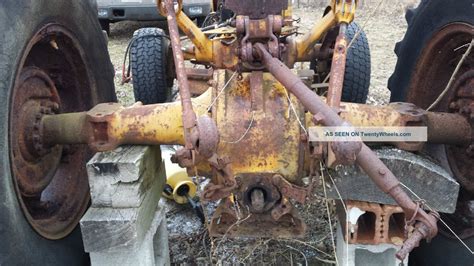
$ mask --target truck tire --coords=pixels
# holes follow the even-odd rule
[[[370,48],[369,47],[368,40],[364,31],[362,30],[347,52],[346,65],[342,95],[342,101],[347,102],[362,103],[366,102],[370,84],[371,66]],[[354,22],[347,27],[346,35],[349,42],[353,39],[355,35],[360,29],[360,26]],[[316,64],[313,60],[310,67],[317,73]]]
[[[13,149],[19,139],[18,134],[31,134],[27,131],[17,132],[13,129],[23,127],[17,122],[24,113],[17,111],[22,100],[18,96],[32,94],[34,90],[26,90],[20,85],[32,81],[41,82],[29,88],[37,89],[44,85],[41,90],[56,87],[60,103],[58,112],[86,111],[101,101],[116,101],[113,81],[114,71],[109,58],[106,44],[97,19],[97,9],[95,1],[55,0],[18,0],[16,1],[0,1],[0,31],[2,35],[0,46],[0,231],[0,265],[87,265],[90,259],[84,251],[78,222],[88,206],[90,197],[85,165],[91,153],[85,145],[70,146],[69,150],[61,146],[54,146],[44,155],[34,158],[38,164],[43,164],[45,156],[51,156],[57,163],[46,189],[27,199],[19,185],[22,168],[17,163],[20,159]],[[42,183],[44,176],[33,172],[32,176],[39,177]],[[33,186],[38,185],[32,180],[22,180]],[[39,212],[30,213],[32,209]]]
[[[169,40],[162,29],[156,28],[143,28],[135,31],[131,46],[131,65],[134,93],[136,101],[140,101],[144,104],[148,104],[163,103],[169,100],[174,78],[172,61],[169,56],[170,50]]]
[[[428,108],[438,97],[445,88],[455,68],[461,57],[465,52],[474,35],[474,21],[472,0],[445,1],[441,0],[422,0],[417,8],[407,10],[406,17],[408,26],[407,31],[402,41],[396,44],[395,53],[398,58],[395,70],[388,83],[388,87],[391,91],[391,102],[397,102],[404,101],[412,103],[422,108]],[[474,170],[472,162],[472,157],[468,157],[466,147],[460,146],[440,145],[428,144],[424,152],[429,154],[454,176],[461,185],[456,212],[452,214],[441,214],[442,219],[448,223],[472,250],[474,239],[472,227],[473,217],[472,209],[466,208],[472,200],[474,189]],[[410,265],[474,265],[474,257],[448,230],[442,223],[438,223],[440,233],[429,243],[424,242],[410,254]],[[451,105],[452,101],[459,98],[458,89],[474,79],[474,57],[472,51],[458,73],[450,89],[442,99],[432,110],[443,112],[460,112],[458,108]]]

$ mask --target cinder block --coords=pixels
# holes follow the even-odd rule
[[[161,186],[165,184],[166,176],[161,177],[157,175],[161,160],[160,150],[159,146],[122,146],[113,151],[97,153],[87,164],[87,170],[89,179],[92,207],[106,207],[121,208],[140,207],[146,193],[157,180]]]
[[[405,214],[400,206],[385,205],[374,203],[355,201],[345,201],[346,208],[344,208],[338,200],[337,202],[336,208],[338,215],[339,221],[343,221],[341,223],[343,233],[345,233],[345,225],[348,226],[349,232],[349,243],[352,244],[370,244],[368,245],[385,243],[392,244],[401,244],[405,238],[404,230],[405,226]],[[349,217],[346,217],[346,209]],[[347,221],[347,225],[344,221]]]
[[[114,204],[105,208],[95,204],[88,210],[80,222],[85,252],[111,252],[125,250],[137,250],[142,244],[143,240],[151,225],[163,188],[166,178],[164,163],[160,161],[155,161],[156,157],[161,158],[159,154],[154,154],[156,150],[159,151],[159,147],[129,146],[121,150],[117,150],[113,153],[98,153],[88,165],[96,170],[89,171],[91,186],[97,188],[92,193],[96,199],[100,198],[105,202],[120,202],[114,199],[122,201],[119,208]],[[109,191],[114,187],[114,193],[104,193],[108,195],[99,195],[99,191]],[[131,191],[127,185],[133,185],[134,197],[127,193]],[[116,184],[109,181],[116,180]],[[133,202],[128,205],[127,200]]]
[[[155,265],[160,266],[166,265],[166,266],[170,265],[170,261],[169,240],[168,235],[169,237],[167,226],[167,221],[165,217],[163,217],[163,218],[158,228],[158,229],[153,238],[153,244],[155,259]]]
[[[139,208],[90,208],[81,220],[81,228],[84,246],[86,252],[96,252],[128,250],[133,249],[138,249],[146,234],[150,227],[161,192],[155,184],[155,188],[148,191],[147,195],[142,204]]]
[[[120,251],[91,252],[90,255],[92,265],[109,266],[122,265],[151,266],[158,265],[156,266],[170,265],[168,242],[165,213],[165,209],[162,203],[160,205],[155,213],[153,220],[144,238],[137,248],[124,249]]]
[[[382,265],[387,266],[399,266],[400,262],[395,255],[400,248],[401,247],[393,244],[366,245],[364,244],[347,244],[344,239],[342,233],[341,227],[339,224],[337,230],[336,252],[339,264],[339,265],[350,266],[378,266]],[[403,265],[408,265],[408,255],[404,260]]]

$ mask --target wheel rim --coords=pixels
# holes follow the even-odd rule
[[[425,109],[432,104],[445,88],[457,64],[466,50],[466,44],[470,44],[474,31],[473,26],[463,23],[453,23],[444,27],[434,35],[432,37],[425,46],[417,62],[408,90],[407,101],[415,104]],[[470,56],[464,62],[455,78],[455,81],[446,95],[437,105],[433,110],[443,112],[460,113],[470,119],[472,126],[473,102],[474,89],[473,86],[473,75],[469,74],[474,67],[474,57]],[[466,190],[474,192],[474,167],[472,163],[473,158],[468,151],[469,145],[460,147],[458,146],[446,146],[446,154],[451,170]],[[464,99],[461,108],[457,108],[455,103],[462,98]]]
[[[9,128],[10,161],[12,174],[19,203],[27,220],[34,230],[42,236],[49,239],[59,239],[68,235],[75,227],[87,207],[90,197],[85,162],[92,155],[85,145],[45,146],[41,141],[41,127],[40,123],[42,115],[63,112],[74,112],[87,110],[91,107],[94,96],[89,89],[96,87],[90,81],[84,57],[85,54],[76,38],[65,28],[57,24],[49,24],[37,32],[28,43],[20,63],[10,101]]]
[[[406,100],[423,108],[429,107],[438,97],[445,88],[449,81],[453,72],[471,40],[474,33],[474,27],[465,23],[450,23],[434,34],[425,46],[418,60],[408,88]],[[450,170],[462,186],[459,196],[456,211],[453,215],[443,215],[443,219],[455,230],[458,235],[464,238],[472,236],[474,232],[472,228],[472,210],[469,206],[470,198],[469,193],[474,193],[474,167],[473,162],[472,143],[464,146],[455,146],[445,145],[433,147],[427,147],[427,151],[439,160],[441,164]],[[473,126],[474,103],[473,105],[474,95],[474,57],[470,56],[464,62],[454,80],[448,92],[432,110],[442,112],[459,113],[465,116]],[[439,231],[450,238],[451,233],[446,233],[442,226]]]

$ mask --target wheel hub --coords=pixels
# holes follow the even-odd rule
[[[48,145],[42,142],[42,116],[49,114],[90,110],[96,95],[91,93],[95,85],[88,74],[85,58],[86,54],[73,34],[59,24],[48,24],[39,30],[27,44],[19,64],[14,87],[11,93],[9,121],[9,149],[11,173],[19,204],[27,221],[38,234],[51,240],[63,238],[73,231],[87,207],[90,198],[88,180],[85,165],[92,154],[85,145]]]
[[[432,37],[426,44],[419,58],[408,89],[407,101],[415,104],[425,109],[432,104],[445,88],[462,56],[466,50],[467,46],[472,40],[472,26],[465,23],[452,23],[444,27],[432,36]],[[474,92],[473,83],[473,75],[474,62],[472,57],[468,57],[460,67],[455,82],[448,93],[441,100],[436,106],[433,111],[458,113],[462,114],[472,121],[473,96]],[[450,146],[446,145],[446,154],[433,154],[438,159],[446,157],[449,164],[449,167],[457,179],[463,186],[468,191],[474,192],[474,172],[471,155],[472,143],[471,147],[467,146]]]
[[[12,110],[12,115],[16,122],[12,126],[13,131],[18,133],[13,138],[12,144],[13,162],[13,169],[21,195],[29,197],[34,197],[41,193],[51,181],[53,177],[61,156],[62,147],[58,146],[52,147],[45,147],[41,140],[41,117],[45,114],[50,114],[59,107],[59,100],[57,91],[51,79],[41,70],[34,68],[26,68],[21,72],[19,82],[16,87],[17,94],[14,99],[15,103]]]
[[[418,60],[408,88],[407,101],[415,104],[423,108],[430,106],[439,96],[446,87],[454,71],[472,38],[472,25],[464,23],[452,23],[445,26],[431,37],[426,44]],[[445,167],[450,169],[458,182],[462,185],[458,200],[456,212],[451,215],[444,215],[443,219],[462,237],[468,237],[473,235],[472,224],[472,208],[466,207],[471,205],[469,194],[474,192],[473,142],[469,145],[459,146],[445,145],[441,147],[432,147],[431,154]],[[448,92],[435,107],[433,111],[459,113],[470,119],[471,127],[474,128],[473,110],[474,92],[474,59],[470,55],[459,68],[458,74]]]
[[[449,112],[457,112],[465,116],[470,120],[472,128],[474,129],[474,70],[470,70],[459,77],[456,81],[453,87],[453,92],[449,102]],[[471,142],[471,144],[466,146],[448,146],[446,149],[448,159],[451,169],[463,187],[469,191],[474,191],[474,184],[472,176],[472,161],[474,157],[474,142]]]

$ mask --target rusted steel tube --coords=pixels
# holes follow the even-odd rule
[[[123,107],[119,104],[113,103],[104,103],[96,106],[87,112],[44,115],[41,121],[41,127],[42,141],[45,145],[68,144],[88,144],[92,149],[102,151],[113,149],[119,145],[126,144],[153,145],[185,145],[182,121],[178,118],[182,113],[182,107],[180,102],[167,103],[150,105],[136,104],[129,107]],[[212,92],[209,90],[200,96],[193,99],[198,113],[205,113],[208,105],[210,104]]]
[[[42,119],[42,129],[43,143],[48,145],[65,144],[72,144],[87,143],[90,136],[89,131],[87,125],[87,112],[80,112],[78,113],[57,114],[53,115],[45,115]]]
[[[370,148],[363,144],[361,151],[357,157],[356,162],[381,190],[386,193],[391,195],[394,199],[403,209],[407,217],[411,217],[416,209],[416,205],[411,199],[400,187],[398,179],[394,175],[377,156]]]
[[[174,8],[174,0],[165,0],[164,2],[167,15],[167,19],[171,43],[175,65],[177,78],[179,87],[179,91],[181,102],[183,109],[182,118],[185,131],[185,135],[186,145],[190,149],[191,141],[189,138],[189,130],[195,126],[196,120],[196,115],[193,110],[190,91],[186,71],[183,52],[181,49],[181,45],[178,24],[177,25],[176,14]]]
[[[336,38],[335,47],[333,54],[330,77],[329,82],[329,86],[327,94],[327,102],[330,107],[334,107],[338,108],[340,104],[342,95],[344,77],[345,73],[347,52],[347,39],[345,35],[347,24],[341,23],[340,25],[339,34]]]
[[[403,261],[406,256],[416,247],[420,244],[418,243],[429,234],[429,229],[425,224],[421,223],[419,223],[416,227],[416,228],[412,234],[412,236],[405,241],[403,245],[400,249],[396,254],[396,256],[399,260]]]
[[[462,145],[468,145],[474,140],[472,137],[474,133],[467,118],[461,114],[455,113],[424,112],[421,122],[418,126],[427,126],[427,142],[437,144]],[[391,105],[385,106],[372,106],[363,104],[349,103],[343,102],[341,105],[341,111],[340,116],[345,120],[355,127],[398,127],[410,126],[410,124],[407,125],[407,117],[411,114],[401,113],[397,108],[391,108]],[[307,112],[306,117],[306,127],[312,127],[317,126],[312,119],[313,114]]]
[[[329,126],[340,126],[344,121],[339,115],[326,105],[324,101],[313,92],[307,88],[300,78],[293,74],[293,73],[284,63],[270,55],[262,44],[258,43],[254,45],[257,53],[269,72],[273,74],[276,79],[289,91],[294,94],[307,109],[313,114],[318,115],[320,119],[320,123]]]
[[[443,113],[427,112],[423,118],[423,122],[428,128],[427,132],[428,142],[433,143],[447,144],[456,145],[466,145],[470,144],[473,140],[472,138],[474,134],[473,130],[467,118],[459,114],[451,113]]]
[[[437,233],[437,226],[435,221],[425,212],[417,206],[400,186],[398,180],[394,175],[372,151],[363,143],[362,148],[360,152],[357,156],[356,161],[361,167],[380,189],[391,196],[404,211],[407,217],[411,217],[415,216],[415,220],[423,222],[429,229],[428,238],[434,237]],[[257,54],[260,58],[267,69],[274,75],[277,80],[299,99],[304,106],[312,113],[319,117],[319,123],[328,126],[342,126],[345,122],[334,110],[323,102],[319,96],[306,87],[302,81],[287,67],[279,60],[271,56],[264,46],[259,43],[255,45]]]
[[[314,25],[311,30],[304,35],[296,39],[296,44],[297,58],[301,58],[311,50],[317,42],[323,35],[325,33],[338,22],[334,12],[328,12],[325,16]]]

